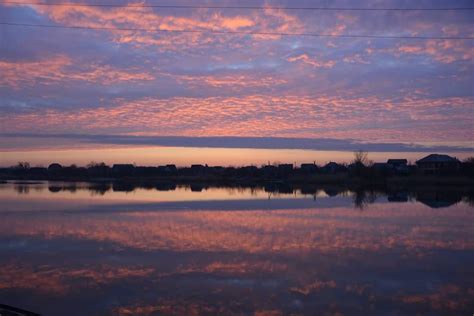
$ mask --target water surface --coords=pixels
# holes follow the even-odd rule
[[[283,192],[261,189],[186,187],[164,185],[148,188],[136,188],[125,185],[46,182],[11,182],[0,185],[1,216],[0,227],[0,302],[48,315],[208,315],[216,314],[235,315],[358,315],[374,314],[471,315],[474,310],[474,211],[471,197],[455,192],[395,192],[388,195],[374,192],[352,192],[332,190]]]

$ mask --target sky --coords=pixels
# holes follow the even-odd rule
[[[317,158],[321,152],[351,152],[358,149],[417,157],[434,150],[466,156],[474,154],[474,40],[366,38],[336,37],[343,35],[363,35],[421,37],[474,37],[474,11],[413,11],[279,10],[274,7],[411,8],[473,7],[471,1],[306,1],[193,1],[127,2],[133,4],[216,6],[257,6],[263,9],[176,8],[22,5],[2,2],[0,6],[0,22],[73,27],[106,28],[101,30],[39,27],[0,24],[0,164],[8,164],[23,158],[43,163],[48,155],[60,160],[73,153],[78,162],[108,159],[103,149],[126,153],[127,159],[139,160],[148,147],[150,156],[174,148],[176,159],[189,154],[191,147],[201,160],[215,159],[216,149],[221,149],[221,163],[228,161],[237,148],[250,148],[261,161],[297,158],[301,150]],[[250,32],[263,33],[324,34],[330,37],[241,34]],[[150,32],[143,29],[204,31],[200,32]],[[100,2],[84,1],[75,3],[127,4],[125,2],[104,0]],[[273,148],[273,158],[258,156]],[[250,153],[243,162],[252,161]]]

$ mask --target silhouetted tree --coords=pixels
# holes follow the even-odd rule
[[[469,157],[463,160],[464,163],[474,164],[474,155],[473,157]]]
[[[357,165],[361,165],[366,166],[369,162],[368,158],[368,154],[367,152],[362,150],[359,150],[354,152],[354,158],[353,163]]]
[[[100,163],[93,161],[92,161],[85,167],[90,168],[100,168],[106,167],[108,166],[104,163],[106,162],[100,162]]]
[[[366,169],[366,166],[369,162],[368,157],[368,153],[362,150],[361,150],[354,152],[354,159],[349,167],[350,169],[351,174],[358,176],[363,176],[367,173],[363,171],[367,170]]]
[[[18,162],[18,164],[14,167],[17,169],[23,170],[27,170],[30,169],[30,165],[29,162]]]
[[[474,175],[474,157],[469,157],[465,159],[464,159],[461,165],[461,170],[460,170],[463,175],[465,175],[473,177]]]

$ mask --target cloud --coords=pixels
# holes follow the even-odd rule
[[[131,6],[123,8],[108,8],[77,6],[47,6],[27,5],[40,14],[48,17],[56,23],[71,26],[93,27],[150,29],[154,30],[231,31],[254,31],[267,32],[271,31],[284,32],[301,30],[302,26],[298,18],[282,11],[267,8],[262,12],[249,11],[244,15],[234,15],[232,11],[198,10],[193,12],[189,15],[182,12],[170,11],[160,12],[152,8]],[[107,30],[113,36],[113,40],[119,43],[129,43],[139,45],[151,45],[156,46],[161,50],[178,50],[184,47],[189,47],[223,41],[230,42],[224,37],[198,33],[190,33],[176,34],[168,33],[163,36],[158,32],[123,31]],[[254,39],[279,39],[279,36],[253,36]]]
[[[382,99],[375,97],[345,98],[341,97],[319,96],[312,97],[251,95],[243,97],[175,98],[146,98],[138,100],[116,100],[112,105],[89,109],[33,110],[16,113],[5,112],[0,119],[0,131],[4,133],[64,133],[72,130],[84,134],[120,134],[150,136],[225,136],[319,138],[348,139],[357,135],[357,139],[373,142],[396,142],[467,141],[472,140],[473,134],[472,125],[469,114],[472,110],[473,98],[459,98],[433,99],[416,97],[397,99]],[[446,118],[446,110],[451,114]]]
[[[398,45],[394,54],[398,55],[405,54],[410,55],[410,54],[422,56],[428,56],[436,61],[449,64],[458,61],[474,61],[474,50],[471,44],[458,41],[448,40],[438,41],[440,40],[430,40],[422,43],[407,43]]]
[[[227,148],[247,148],[270,149],[298,149],[332,151],[353,151],[362,149],[364,150],[378,152],[431,152],[435,151],[450,152],[472,152],[474,147],[453,146],[445,145],[428,145],[397,143],[366,143],[351,139],[309,138],[256,137],[196,137],[174,136],[142,136],[120,135],[66,134],[36,134],[14,133],[12,134],[0,134],[0,138],[10,138],[14,139],[21,138],[52,140],[57,139],[61,142],[87,143],[86,144],[146,146],[179,147]]]
[[[333,60],[327,61],[319,61],[315,59],[311,58],[306,54],[303,54],[298,56],[290,57],[287,60],[290,62],[302,62],[302,63],[310,65],[317,68],[333,68],[336,63],[336,61],[331,61]]]
[[[473,55],[470,41],[432,41],[294,37],[245,35],[186,34],[133,31],[107,31],[5,27],[2,35],[9,44],[2,50],[0,58],[0,114],[0,132],[40,133],[117,134],[149,136],[213,136],[353,139],[374,143],[441,142],[471,142],[474,135],[471,121],[473,98]],[[327,34],[432,35],[437,33],[464,36],[473,33],[472,19],[465,13],[381,12],[310,12],[306,10],[276,10],[267,6],[262,10],[167,10],[147,8],[117,8],[17,5],[1,5],[6,20],[70,26],[179,29],[230,31],[314,32]]]
[[[155,78],[150,74],[141,72],[133,71],[133,69],[125,70],[117,69],[108,65],[90,64],[84,67],[78,67],[84,69],[78,69],[76,62],[67,56],[62,55],[56,56],[49,59],[37,61],[14,61],[0,60],[0,71],[3,75],[0,78],[0,85],[9,87],[16,89],[37,84],[47,85],[64,83],[64,80],[73,81],[84,81],[96,84],[107,85],[123,82],[149,81]]]
[[[241,74],[235,73],[231,75],[222,74],[210,75],[177,75],[169,74],[169,76],[179,82],[182,82],[193,87],[211,87],[215,88],[226,87],[232,89],[253,88],[272,87],[284,84],[288,82],[283,78],[279,78],[275,76],[249,73],[243,73]]]

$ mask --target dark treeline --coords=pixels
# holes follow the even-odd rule
[[[357,152],[352,164],[342,164],[331,162],[324,165],[318,165],[314,163],[308,163],[297,166],[290,164],[278,164],[258,166],[228,167],[200,165],[193,165],[189,167],[177,167],[173,165],[153,166],[136,166],[132,164],[116,164],[109,166],[104,163],[91,163],[84,167],[74,165],[64,166],[54,162],[47,167],[32,167],[26,162],[21,162],[14,166],[7,168],[0,168],[0,179],[62,180],[71,181],[110,180],[137,180],[144,179],[169,180],[179,183],[196,182],[237,183],[262,183],[274,181],[282,181],[290,183],[338,183],[349,182],[374,183],[384,183],[388,181],[414,182],[433,181],[440,183],[452,181],[462,184],[472,185],[474,180],[474,158],[467,159],[462,162],[450,156],[433,154],[419,160],[414,164],[409,164],[406,159],[391,159],[383,163],[372,163],[367,158],[367,153]]]

